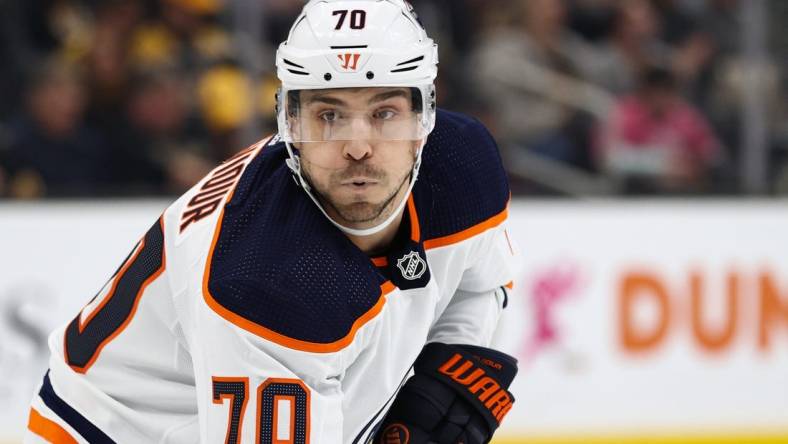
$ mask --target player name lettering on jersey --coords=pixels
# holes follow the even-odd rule
[[[211,173],[208,180],[202,185],[199,191],[189,202],[181,217],[180,230],[181,234],[190,225],[212,214],[217,209],[224,198],[233,190],[245,167],[254,151],[261,146],[257,144],[245,149],[229,159]]]
[[[500,385],[494,378],[487,376],[485,370],[476,366],[472,360],[463,358],[462,354],[456,353],[437,370],[441,373],[449,377],[457,383],[466,387],[468,391],[481,401],[499,423],[502,421],[513,405],[512,399],[507,390],[503,389]]]

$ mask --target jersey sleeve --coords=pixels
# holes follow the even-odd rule
[[[26,443],[43,439],[53,442],[176,442],[168,439],[190,425],[196,416],[192,371],[189,356],[175,328],[176,318],[171,297],[164,222],[162,217],[153,224],[102,288],[72,320],[52,333],[49,338],[50,356],[49,368],[32,402]]]
[[[428,342],[440,342],[454,344],[469,344],[483,346],[489,345],[501,314],[508,302],[508,293],[514,284],[514,275],[520,257],[513,245],[505,223],[484,233],[474,240],[475,259],[471,266],[464,271],[458,287],[447,306],[430,330]]]
[[[481,122],[455,113],[444,112],[439,115],[439,125],[434,133],[429,167],[424,178],[430,183],[433,200],[430,206],[431,219],[425,244],[428,249],[437,247],[455,251],[457,256],[465,259],[452,263],[460,277],[455,289],[452,282],[451,298],[432,327],[428,339],[432,342],[460,343],[486,346],[490,341],[507,298],[507,286],[512,287],[519,258],[507,228],[510,194],[507,178],[495,140]]]

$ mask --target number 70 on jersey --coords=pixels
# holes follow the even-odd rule
[[[256,443],[267,444],[308,444],[309,430],[310,392],[307,386],[299,379],[279,378],[269,378],[257,387],[253,403],[256,421],[255,428]],[[249,377],[212,377],[212,398],[214,404],[229,404],[228,423],[225,444],[239,444],[244,416],[249,398]]]

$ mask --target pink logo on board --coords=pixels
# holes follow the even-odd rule
[[[527,333],[526,342],[521,354],[525,362],[532,362],[545,348],[562,345],[562,332],[560,327],[556,322],[556,315],[559,308],[562,304],[578,295],[581,284],[581,275],[578,264],[570,263],[557,264],[534,275],[526,294],[527,308],[533,319],[534,325],[531,331]]]

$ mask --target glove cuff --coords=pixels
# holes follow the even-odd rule
[[[447,385],[464,398],[481,414],[488,426],[491,433],[497,428],[512,406],[515,399],[508,389],[517,371],[515,358],[497,351],[481,347],[462,345],[452,345],[440,343],[431,343],[426,345],[414,364],[414,371],[418,374],[427,375]]]

